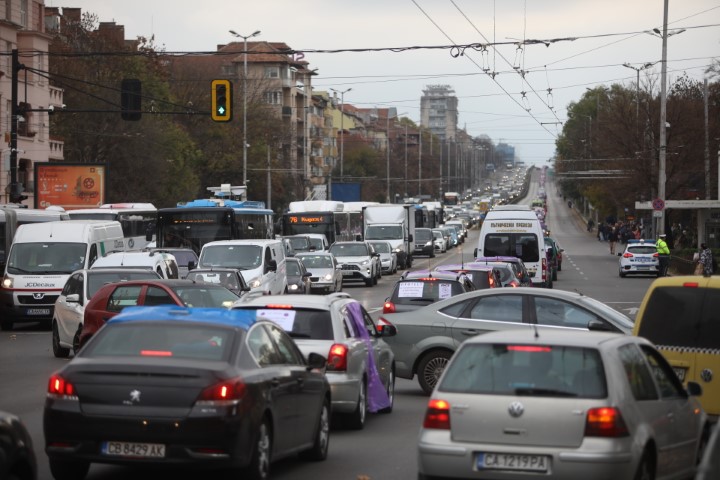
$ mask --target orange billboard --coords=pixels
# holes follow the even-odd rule
[[[74,164],[50,162],[40,162],[34,164],[35,190],[35,202],[36,208],[45,208],[49,206],[59,206],[68,210],[84,208],[95,208],[105,203],[105,183],[107,168],[107,164]]]

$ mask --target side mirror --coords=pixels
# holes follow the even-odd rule
[[[313,275],[309,272],[307,272],[302,275],[303,278],[308,278],[312,276]]]
[[[192,270],[196,268],[197,268],[197,266],[196,262],[192,261],[191,261],[189,262],[188,263],[188,270]]]
[[[270,271],[274,272],[277,271],[277,261],[275,260],[270,260],[267,265],[266,268],[266,272],[270,272]]]
[[[326,367],[327,359],[323,356],[312,351],[308,356],[308,362],[307,369],[309,370],[318,369],[322,370]]]
[[[408,236],[408,240],[409,242],[413,242],[414,240],[414,238],[412,234],[409,234]]]
[[[383,325],[381,329],[379,329],[379,331],[382,337],[388,337],[395,336],[397,333],[397,329],[395,325]]]
[[[474,258],[478,258],[478,248],[475,248],[473,252],[473,254]]]
[[[66,302],[69,303],[79,303],[80,301],[79,294],[70,294],[66,296]]]
[[[358,241],[362,241],[362,237],[359,233],[357,236],[356,234],[355,240]]]
[[[588,322],[587,326],[588,330],[593,331],[615,331],[611,326],[604,322],[596,320],[592,320]]]
[[[689,396],[702,396],[703,390],[701,385],[696,382],[690,381],[688,381],[686,390]]]
[[[617,255],[618,257],[622,256],[622,252],[618,252]]]

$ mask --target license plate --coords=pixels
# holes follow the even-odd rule
[[[546,472],[548,469],[548,456],[542,455],[528,455],[514,454],[492,453],[479,453],[477,456],[476,465],[479,470],[488,470],[486,469],[499,470],[527,471],[538,472]]]
[[[165,458],[165,445],[161,444],[134,443],[132,442],[119,442],[110,441],[102,443],[102,454],[110,456],[135,457],[144,458]]]
[[[26,314],[29,315],[50,315],[50,312],[51,313],[49,308],[31,308],[26,310]]]
[[[637,270],[649,270],[650,267],[646,266],[636,266]]]
[[[686,368],[678,367],[673,367],[673,369],[675,373],[681,382],[684,382],[687,369]]]
[[[351,276],[355,273],[352,271],[343,271],[343,276]]]

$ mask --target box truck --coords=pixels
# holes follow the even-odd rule
[[[403,268],[408,268],[412,266],[414,248],[415,212],[414,206],[394,204],[381,204],[363,207],[363,225],[364,237],[365,241],[380,240],[389,241],[398,257],[398,264]]]

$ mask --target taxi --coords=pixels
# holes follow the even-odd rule
[[[619,259],[619,276],[622,278],[631,274],[642,274],[659,276],[660,269],[659,258],[655,244],[650,240],[638,239],[630,239],[627,244],[624,252],[618,253]]]

